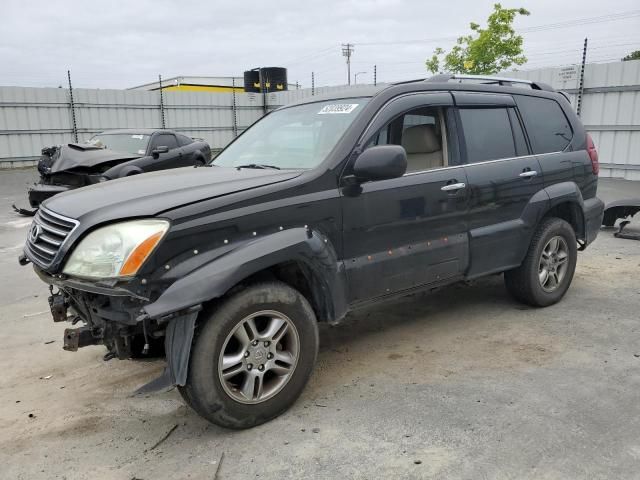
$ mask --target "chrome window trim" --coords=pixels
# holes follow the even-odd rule
[[[533,154],[490,160],[480,162],[470,163],[466,163],[459,165],[448,166],[444,167],[425,170],[415,172],[405,173],[402,177],[428,173],[448,169],[459,168],[470,166],[496,163],[500,162],[519,159],[523,159],[537,157],[541,155],[553,155],[565,153],[564,151],[558,151],[542,154]]]
[[[367,125],[365,129],[356,142],[356,146],[360,146],[363,145],[364,139],[368,134],[371,127],[382,113],[390,104],[403,98],[418,95],[448,94],[451,95],[451,92],[446,90],[438,91],[419,91],[411,92],[399,95],[394,97],[390,99],[380,107],[376,113],[371,119]],[[452,103],[453,105],[453,97],[451,97]]]

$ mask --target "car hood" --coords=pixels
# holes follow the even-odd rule
[[[87,220],[87,226],[116,219],[143,216],[153,216],[165,211],[185,205],[287,180],[300,175],[300,171],[286,171],[214,167],[187,167],[137,175],[114,180],[68,191],[50,198],[43,203],[44,207],[54,212],[80,221]]]
[[[85,168],[92,168],[106,162],[129,160],[139,158],[144,155],[138,155],[126,152],[117,152],[112,150],[81,144],[68,144],[59,146],[59,153],[51,165],[49,173],[56,173],[80,167]]]

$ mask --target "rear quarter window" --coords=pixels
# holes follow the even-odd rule
[[[528,134],[534,154],[538,154],[562,151],[569,145],[573,136],[571,125],[559,104],[554,100],[544,98],[516,95],[515,100],[524,122],[525,129]]]

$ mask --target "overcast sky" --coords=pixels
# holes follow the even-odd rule
[[[351,72],[368,72],[359,75],[358,82],[372,82],[373,65],[378,64],[378,82],[427,76],[423,63],[436,46],[449,47],[453,42],[450,38],[468,32],[468,22],[473,21],[483,24],[494,2],[475,0],[373,0],[276,1],[262,2],[132,0],[99,2],[42,0],[16,1],[2,0],[0,36],[0,85],[39,86],[66,86],[66,71],[70,68],[75,87],[124,88],[154,81],[160,72],[165,78],[180,75],[241,76],[244,70],[259,66],[283,66],[289,68],[289,82],[310,86],[311,71],[316,71],[316,85],[346,84],[346,66],[340,50],[340,43],[355,43]],[[640,6],[637,0],[606,1],[602,0],[521,0],[502,4],[511,7],[526,7],[532,15],[516,19],[516,29],[524,32],[525,52],[531,61],[521,69],[580,62],[583,37],[589,37],[591,49],[587,58],[592,61],[615,60],[640,47]],[[535,27],[587,18],[592,20],[561,28],[531,29]]]

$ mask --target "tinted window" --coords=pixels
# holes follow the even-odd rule
[[[181,146],[190,145],[188,144],[193,143],[193,139],[190,138],[184,135],[178,134],[177,135],[178,141]]]
[[[537,154],[561,151],[565,149],[570,142],[573,134],[571,127],[566,117],[559,104],[553,100],[537,97],[522,96],[518,95],[515,99],[525,124],[525,128],[529,136],[533,152]]]
[[[153,148],[156,148],[160,146],[166,146],[170,149],[177,148],[177,144],[175,136],[171,134],[158,134],[153,139]]]
[[[467,155],[467,159],[469,163],[512,157],[517,156],[512,131],[506,107],[487,109],[481,108],[479,109],[459,109],[462,125]]]

